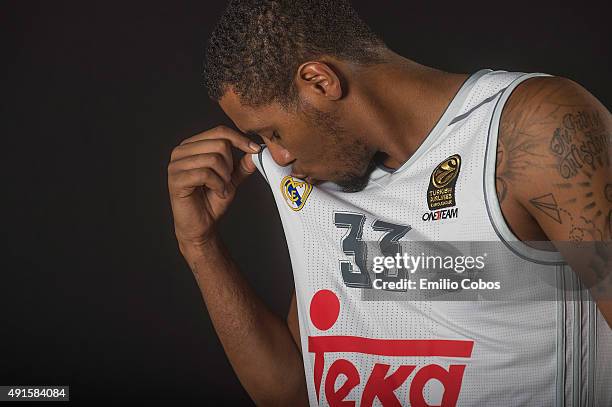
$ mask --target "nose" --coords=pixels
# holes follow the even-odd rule
[[[268,148],[273,159],[279,166],[286,166],[296,159],[289,153],[289,151],[275,143],[268,143]]]

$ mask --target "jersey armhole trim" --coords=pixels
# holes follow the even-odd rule
[[[557,292],[556,305],[557,309],[556,324],[557,333],[556,338],[556,363],[555,386],[555,407],[561,407],[565,406],[565,379],[566,371],[565,366],[566,356],[565,352],[566,346],[565,331],[566,325],[565,278],[563,271],[563,264],[555,266],[556,281],[558,289]]]
[[[263,162],[263,157],[262,155],[264,151],[267,146],[264,144],[260,144],[260,150],[258,154],[257,152],[257,157],[261,167],[262,173],[263,176],[267,183],[270,184],[265,168]]]
[[[483,185],[484,189],[485,203],[490,222],[501,241],[512,251],[521,258],[535,263],[552,265],[565,263],[559,251],[549,251],[534,248],[524,243],[512,232],[503,216],[500,204],[497,196],[495,179],[497,147],[500,120],[503,108],[514,89],[521,83],[530,78],[542,76],[549,77],[553,75],[543,73],[526,73],[516,78],[504,89],[496,103],[489,126],[485,156]]]

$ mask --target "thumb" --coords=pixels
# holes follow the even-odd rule
[[[254,154],[248,154],[248,153],[244,155],[234,167],[231,180],[234,187],[238,187],[245,179],[255,172],[256,168],[255,164],[253,162],[253,158]]]

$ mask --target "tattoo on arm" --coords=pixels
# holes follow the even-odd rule
[[[526,115],[518,111],[513,118],[517,122],[502,122],[502,130],[498,141],[496,167],[496,186],[499,202],[502,203],[507,196],[509,186],[514,183],[518,182],[527,177],[526,171],[534,167],[541,167],[541,165],[543,155],[538,152],[537,139],[535,141],[529,134],[518,131],[516,125],[526,120]]]
[[[539,180],[539,176],[551,179],[554,190],[549,193],[545,190],[540,194],[528,199],[529,204],[539,212],[559,224],[568,224],[571,240],[587,239],[589,235],[598,240],[610,239],[612,235],[612,210],[609,204],[612,200],[612,183],[606,182],[603,190],[595,185],[601,185],[602,176],[611,175],[612,148],[610,150],[610,116],[606,109],[599,107],[584,96],[584,91],[559,78],[547,78],[526,87],[512,95],[502,113],[497,151],[496,179],[498,198],[501,204],[512,192],[524,191],[525,186]],[[565,214],[573,213],[571,221]],[[562,196],[561,203],[556,197]],[[555,196],[555,190],[559,191],[559,195]],[[577,101],[572,104],[567,101]]]
[[[612,300],[612,158],[611,139],[612,117],[607,109],[580,86],[563,78],[530,78],[514,90],[502,113],[497,149],[496,184],[499,203],[506,206],[513,202],[528,210],[545,234],[557,243],[567,261],[575,265],[601,299]]]
[[[568,247],[574,252],[574,256],[580,256],[589,259],[582,273],[589,273],[590,288],[596,288],[599,294],[607,296],[612,292],[612,281],[611,277],[612,263],[612,249],[610,240],[606,241],[605,234],[596,222],[603,212],[599,209],[592,217],[590,213],[595,206],[587,205],[582,211],[579,216],[575,217],[570,210],[559,206],[553,192],[529,199],[530,204],[547,217],[560,224],[567,225],[569,231],[567,237],[570,242],[578,242],[578,244]],[[610,221],[612,214],[612,210],[610,210],[604,227],[611,227]],[[559,244],[569,244],[564,241]],[[575,198],[569,200],[575,202]]]
[[[560,212],[560,208],[558,207],[556,199],[552,193],[548,193],[548,194],[533,198],[529,201],[532,205],[543,213],[543,214],[552,219],[559,224],[563,223],[561,219]]]
[[[604,240],[604,234],[602,230],[595,222],[602,216],[602,211],[598,210],[593,215],[592,210],[595,206],[594,202],[590,205],[585,206],[582,212],[576,217],[567,209],[559,206],[553,193],[549,193],[544,195],[532,198],[528,201],[545,216],[560,224],[567,224],[569,227],[568,239],[572,241],[597,240]],[[574,199],[569,201],[576,201]]]
[[[609,166],[608,139],[603,122],[598,111],[591,109],[582,109],[565,114],[559,127],[555,128],[550,144],[550,149],[557,158],[559,174],[566,179],[574,178],[581,170],[589,178],[593,175],[589,172],[601,167]]]

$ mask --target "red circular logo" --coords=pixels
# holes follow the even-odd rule
[[[340,303],[336,294],[329,290],[319,290],[312,298],[310,306],[310,317],[314,326],[320,330],[324,331],[329,329],[334,325],[338,318],[340,310]]]

